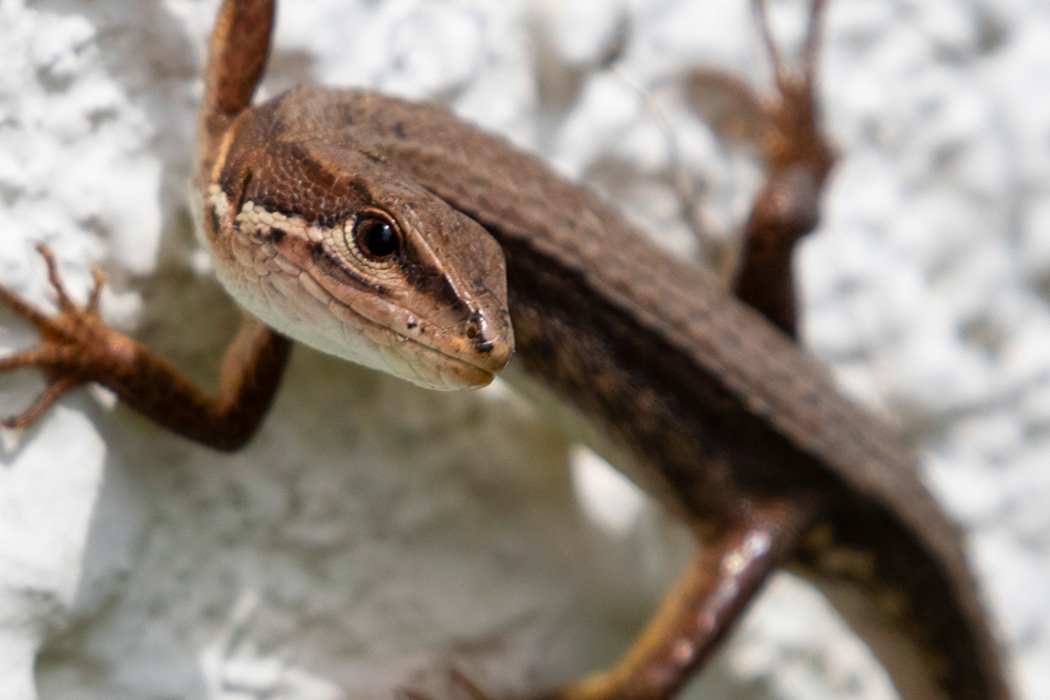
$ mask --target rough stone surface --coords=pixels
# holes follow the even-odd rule
[[[397,686],[440,688],[450,662],[497,690],[558,680],[613,659],[641,623],[687,551],[682,533],[503,388],[458,395],[433,394],[299,348],[277,405],[256,441],[238,456],[220,456],[166,434],[97,392],[75,391],[0,459],[0,699],[203,698],[388,698]],[[823,225],[802,254],[807,344],[833,364],[848,391],[892,415],[923,455],[927,482],[968,533],[974,565],[1002,635],[1020,698],[1050,698],[1050,231],[1050,3],[1045,0],[833,0],[821,85],[830,127],[844,155],[831,183]],[[306,82],[366,85],[412,97],[440,99],[464,116],[544,154],[562,171],[603,188],[674,251],[696,254],[671,186],[680,163],[709,236],[725,238],[746,212],[758,170],[736,149],[720,144],[683,98],[682,79],[694,65],[720,66],[768,86],[769,70],[743,1],[317,0],[283,5],[267,92]],[[109,322],[144,339],[194,375],[209,380],[235,317],[193,242],[183,192],[189,169],[199,65],[215,5],[211,0],[0,0],[0,281],[44,305],[48,297],[32,240],[53,246],[73,294],[85,298],[91,264],[102,265],[111,283],[102,303]],[[707,698],[893,698],[879,667],[810,589],[784,575],[774,581],[727,648],[691,692]],[[26,406],[43,382],[29,371],[2,377],[0,410]],[[778,36],[796,47],[804,25],[801,1],[772,1]],[[33,344],[35,335],[24,324],[1,312],[0,352]]]

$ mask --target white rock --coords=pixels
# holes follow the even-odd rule
[[[109,412],[79,391],[68,398],[0,464],[0,698],[321,698],[377,696],[405,683],[433,687],[453,660],[496,690],[552,682],[608,661],[626,644],[682,557],[681,539],[649,505],[621,507],[634,527],[611,536],[588,524],[574,501],[567,467],[571,448],[531,410],[497,395],[437,396],[299,349],[273,414],[254,443],[240,455],[222,456],[186,444],[119,408]],[[829,189],[823,226],[801,256],[809,342],[838,366],[854,393],[889,408],[918,446],[939,451],[929,471],[936,491],[975,533],[975,566],[1003,627],[1021,698],[1037,700],[1050,689],[1050,595],[1042,594],[1050,548],[1047,487],[1050,361],[1047,306],[1050,101],[1047,91],[1050,4],[1044,0],[901,0],[891,3],[838,0],[831,4],[821,78],[829,125],[844,154]],[[705,221],[729,231],[743,216],[756,173],[720,146],[680,101],[675,82],[701,58],[767,84],[769,73],[744,2],[679,0],[660,3],[326,1],[282,4],[267,94],[304,82],[368,85],[415,97],[437,96],[467,117],[535,149],[568,172],[590,176],[678,252],[695,249],[684,223],[672,220],[673,144],[689,172],[704,182]],[[55,249],[74,297],[85,299],[90,264],[104,264],[114,287],[103,299],[108,318],[122,328],[143,327],[146,341],[203,377],[211,374],[233,311],[210,283],[189,234],[183,192],[191,163],[197,68],[216,2],[37,4],[0,1],[0,281],[44,305],[49,297],[30,242],[44,239]],[[808,590],[779,578],[693,692],[702,697],[889,698],[882,672]],[[0,381],[0,404],[8,411],[27,405],[41,384],[22,372]],[[540,64],[562,76],[582,71],[564,104],[545,103]],[[787,45],[798,44],[801,3],[774,2],[774,23]],[[35,335],[4,313],[0,344],[4,352],[33,343]],[[627,39],[614,73],[593,67],[609,48],[623,16]],[[549,53],[538,55],[537,27],[547,28]]]

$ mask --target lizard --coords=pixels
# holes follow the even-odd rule
[[[543,385],[578,408],[619,454],[616,462],[690,523],[704,545],[641,639],[617,667],[552,693],[563,698],[670,697],[701,664],[772,570],[785,565],[817,582],[874,646],[905,697],[1008,698],[1006,682],[955,531],[916,477],[913,459],[890,429],[840,396],[821,368],[795,345],[786,254],[746,254],[735,297],[712,286],[696,269],[657,250],[600,198],[551,174],[543,164],[437,108],[364,92],[303,87],[251,107],[269,47],[274,8],[270,0],[228,0],[220,12],[210,48],[194,182],[201,235],[224,285],[249,313],[222,366],[220,397],[210,397],[142,345],[106,327],[98,317],[99,275],[85,309],[76,308],[64,292],[53,260],[43,248],[60,313],[50,317],[2,287],[0,300],[40,328],[44,344],[0,360],[0,371],[26,366],[43,368],[50,386],[10,427],[30,426],[66,391],[91,380],[113,389],[124,402],[176,432],[219,449],[235,449],[248,440],[269,408],[293,339],[434,388],[463,388],[487,383],[516,354],[518,381]],[[750,222],[748,243],[760,240],[762,229],[789,239],[813,227],[812,212],[780,211],[800,185],[818,189],[830,166],[830,154],[804,141],[816,128],[808,84],[781,83],[786,105],[811,109],[783,113],[784,152],[776,156]],[[747,287],[764,272],[776,281],[773,295]]]

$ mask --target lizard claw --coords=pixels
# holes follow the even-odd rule
[[[49,246],[41,242],[36,244],[35,248],[44,260],[46,265],[49,283],[54,291],[59,308],[62,313],[76,313],[76,307],[66,292],[64,284],[59,273],[55,257]]]
[[[0,424],[5,428],[21,431],[31,426],[65,393],[82,383],[79,379],[71,377],[62,377],[49,382],[47,388],[36,398],[31,406],[20,414],[0,419]]]
[[[495,698],[484,690],[461,670],[453,666],[449,671],[449,680],[453,687],[457,687],[467,695],[472,700],[495,700]]]
[[[453,665],[448,669],[446,680],[447,684],[446,689],[448,696],[463,700],[498,700],[485,691],[467,675]],[[396,690],[395,694],[398,700],[438,700],[438,696],[430,692],[403,687]],[[439,697],[445,697],[444,693]]]

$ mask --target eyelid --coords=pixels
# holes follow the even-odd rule
[[[362,209],[344,224],[344,244],[360,262],[371,267],[389,267],[394,259],[404,246],[404,235],[395,217],[382,209]],[[370,219],[377,219],[388,225],[392,230],[397,240],[397,246],[390,254],[382,257],[376,256],[363,249],[359,237],[358,226]]]

